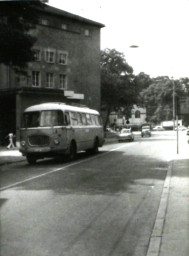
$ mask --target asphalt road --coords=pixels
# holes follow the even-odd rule
[[[76,161],[68,162],[49,159],[40,161],[34,166],[29,166],[25,161],[1,167],[1,192],[0,196],[1,208],[1,256],[122,256],[145,256],[158,209],[162,190],[171,157],[175,149],[175,141],[170,137],[155,137],[151,138],[138,139],[134,142],[128,143],[114,143],[104,146],[97,155],[91,157],[82,152]]]

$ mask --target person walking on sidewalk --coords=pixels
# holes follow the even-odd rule
[[[8,144],[7,149],[14,148],[15,148],[14,141],[13,143],[14,134],[13,133],[9,133],[7,137],[9,138],[9,146]]]

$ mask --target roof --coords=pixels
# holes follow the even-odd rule
[[[34,105],[29,107],[24,111],[28,112],[33,111],[52,110],[66,110],[78,112],[82,112],[87,113],[99,115],[99,112],[95,110],[91,109],[87,107],[79,107],[68,105],[64,103],[58,102],[48,102],[50,103],[45,103]]]
[[[57,8],[47,5],[45,5],[45,7],[43,11],[52,15],[55,15],[64,17],[74,20],[79,21],[81,22],[90,24],[101,28],[104,27],[105,27],[105,25],[101,23],[95,21],[89,20],[91,19],[84,18],[80,16],[73,14]]]

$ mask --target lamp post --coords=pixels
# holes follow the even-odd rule
[[[175,128],[175,84],[173,78],[172,78],[173,92],[173,131]]]
[[[176,132],[177,148],[177,154],[179,154],[179,139],[178,124],[178,113],[176,113],[176,109],[175,98],[175,83],[173,79],[173,78],[172,76],[173,91],[173,130],[175,130],[175,116],[176,118]]]

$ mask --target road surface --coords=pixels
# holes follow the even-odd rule
[[[119,256],[145,256],[147,251],[151,233],[154,225],[170,160],[175,150],[175,139],[168,137],[137,138],[133,143],[114,143],[104,146],[97,155],[91,156],[81,153],[76,161],[70,162],[49,159],[40,161],[35,166],[29,166],[26,161],[0,167],[1,183],[1,256]]]

